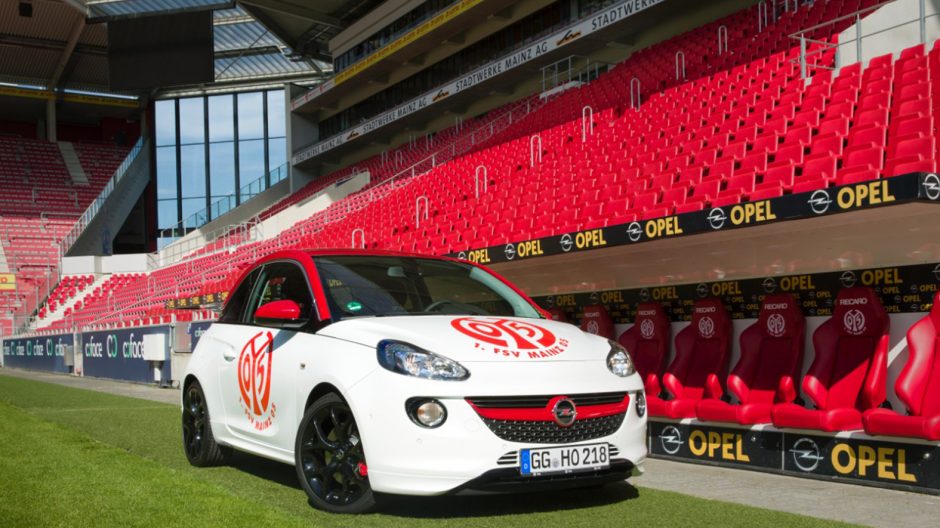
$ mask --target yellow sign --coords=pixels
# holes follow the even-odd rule
[[[16,279],[14,274],[6,273],[0,273],[0,290],[6,291],[9,290],[15,290],[16,286]]]
[[[334,87],[345,81],[400,50],[406,46],[453,19],[482,2],[482,0],[461,0],[435,16],[416,27],[404,35],[370,55],[355,63],[335,76],[334,81]]]

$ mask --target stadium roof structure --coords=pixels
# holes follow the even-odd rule
[[[0,83],[26,88],[55,91],[78,91],[112,94],[108,80],[108,42],[107,21],[181,12],[213,10],[215,78],[212,85],[228,86],[234,84],[284,81],[317,83],[332,75],[332,66],[328,55],[297,52],[294,45],[300,44],[303,49],[325,49],[325,42],[343,28],[350,17],[334,18],[331,14],[313,21],[319,15],[304,7],[297,7],[298,17],[284,13],[283,2],[254,2],[241,6],[230,0],[44,0],[4,0],[0,8],[0,75]],[[332,0],[315,4],[361,14],[360,4],[374,5],[374,0],[344,1]],[[255,4],[274,4],[270,10]]]

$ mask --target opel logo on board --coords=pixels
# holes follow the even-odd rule
[[[546,305],[550,308],[554,307],[555,302],[555,298],[552,296],[548,296],[545,301]]]
[[[512,243],[508,243],[505,247],[504,251],[505,255],[508,260],[513,260],[516,254],[516,250],[514,244]]]
[[[767,277],[761,283],[763,288],[766,293],[773,293],[776,289],[777,285],[776,280],[772,277]]]
[[[562,398],[556,402],[552,410],[555,422],[562,427],[570,427],[575,421],[577,417],[577,411],[574,402],[567,398]]]
[[[940,264],[937,264],[933,271],[933,274],[935,278],[939,283],[940,281]]]
[[[632,242],[636,242],[640,240],[643,231],[642,228],[638,222],[634,221],[628,226],[627,230],[627,234],[629,238]]]
[[[571,235],[566,233],[561,237],[560,241],[560,245],[563,252],[568,252],[573,248],[573,243]]]
[[[599,294],[596,292],[591,292],[589,297],[591,304],[598,304],[599,300]]]
[[[701,298],[705,298],[709,293],[709,289],[708,285],[704,283],[700,283],[696,288],[696,292],[699,297]]]
[[[707,218],[712,229],[717,230],[722,228],[725,224],[727,217],[724,211],[720,208],[714,208],[708,214]]]
[[[815,441],[809,438],[804,437],[796,441],[789,451],[793,457],[793,461],[797,468],[805,472],[811,472],[815,470],[823,458],[820,453],[819,448]]]
[[[841,276],[839,280],[843,287],[848,288],[853,287],[857,282],[857,277],[853,271],[844,271]]]
[[[826,213],[831,205],[832,201],[827,191],[823,189],[819,189],[812,194],[807,203],[809,204],[813,212],[818,215]]]
[[[648,301],[650,297],[649,288],[644,288],[639,291],[639,296],[642,301]],[[938,269],[934,271],[937,276],[940,281],[940,265],[938,265]]]
[[[462,260],[466,260],[467,256],[466,252],[462,251],[458,254],[458,259]]]
[[[674,426],[671,425],[664,427],[660,435],[660,440],[661,446],[664,452],[671,455],[675,455],[680,449],[683,443],[682,437],[680,431]]]
[[[929,200],[934,201],[940,199],[940,176],[934,173],[926,175],[923,184],[925,195]]]

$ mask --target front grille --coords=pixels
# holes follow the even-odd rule
[[[482,409],[499,408],[543,408],[547,406],[549,401],[559,395],[518,396],[493,396],[467,397],[468,401],[478,408]],[[567,396],[578,406],[585,406],[621,403],[626,396],[627,392],[609,392],[607,393],[590,393]]]
[[[520,443],[539,444],[555,444],[579,442],[607,436],[614,433],[621,425],[625,416],[625,412],[613,415],[601,417],[576,420],[570,427],[562,427],[551,421],[534,421],[500,420],[483,418],[484,423],[488,426],[493,433],[503,440]]]

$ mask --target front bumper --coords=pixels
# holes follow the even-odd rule
[[[377,492],[411,495],[438,495],[473,490],[498,491],[586,486],[626,479],[647,456],[646,435],[646,417],[638,416],[634,402],[637,391],[643,391],[638,376],[622,379],[612,376],[601,362],[568,362],[528,365],[523,373],[500,363],[471,365],[472,378],[463,382],[445,382],[416,379],[381,370],[377,371],[355,386],[348,396],[362,439],[368,465],[370,486]],[[630,392],[630,403],[621,425],[611,434],[567,444],[525,443],[503,440],[496,435],[464,398],[468,396],[500,396],[546,394],[560,394],[560,388],[568,395],[603,392],[626,391]],[[521,477],[519,470],[518,452],[524,448],[553,447],[607,442],[614,453],[608,470],[536,477]],[[414,424],[405,413],[405,402],[411,397],[434,397],[447,407],[448,420],[438,428],[428,429]]]

